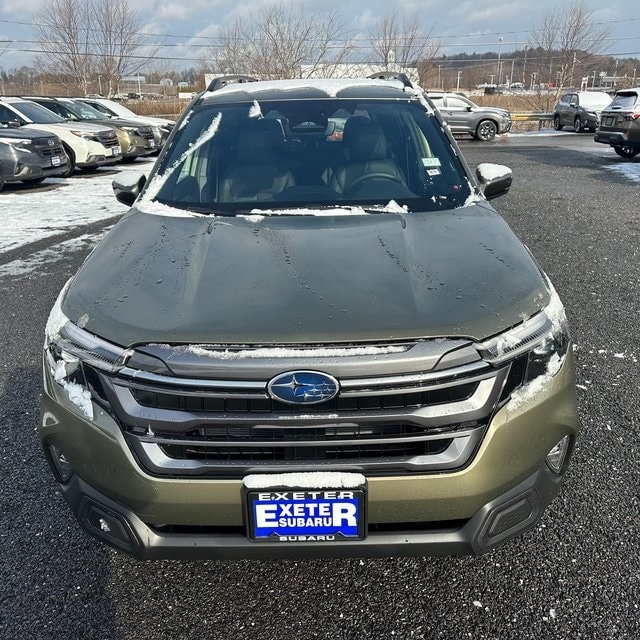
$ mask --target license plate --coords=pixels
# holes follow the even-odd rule
[[[52,166],[59,166],[61,163],[61,158],[58,156],[52,156],[51,160]]]
[[[121,153],[121,148],[118,144],[117,146],[112,147],[112,154],[113,156],[120,155]]]
[[[249,539],[256,542],[324,542],[328,543],[347,540],[363,540],[366,535],[366,498],[364,489],[276,489],[270,488],[259,491],[246,491],[248,535]]]

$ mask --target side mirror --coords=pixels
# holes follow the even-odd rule
[[[573,108],[577,107],[577,103],[575,102],[570,102],[569,106]]]
[[[112,182],[112,186],[116,199],[120,202],[128,206],[132,206],[146,183],[147,178],[145,174],[133,171],[127,171],[119,174]]]
[[[476,175],[483,193],[487,199],[492,199],[501,196],[508,192],[512,183],[512,172],[510,168],[503,165],[488,163],[480,163],[476,170]]]
[[[467,106],[466,109],[466,111],[470,112],[472,111],[472,107],[471,106]]]

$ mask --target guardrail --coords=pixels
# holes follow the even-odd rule
[[[538,130],[542,129],[545,124],[553,122],[553,113],[539,112],[523,112],[519,113],[511,113],[512,121],[527,121],[538,122]]]

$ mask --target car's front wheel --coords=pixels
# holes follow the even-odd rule
[[[579,133],[585,132],[584,131],[585,127],[580,117],[581,116],[577,116],[574,121],[574,132]]]
[[[478,140],[485,141],[490,141],[494,139],[497,133],[497,127],[494,121],[488,120],[483,120],[478,124],[475,135]]]
[[[615,153],[621,157],[626,158],[632,158],[639,154],[640,150],[629,146],[618,146],[614,148]]]
[[[554,129],[557,131],[561,131],[563,127],[560,120],[560,115],[556,114],[553,119]]]
[[[68,165],[67,170],[60,177],[66,178],[70,177],[74,174],[75,170],[75,155],[71,148],[64,144],[63,145],[66,153],[68,157]]]

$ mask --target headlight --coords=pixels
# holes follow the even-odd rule
[[[504,364],[526,354],[527,358],[523,383],[529,382],[544,375],[554,375],[559,371],[567,351],[570,340],[568,325],[564,308],[553,286],[549,283],[551,298],[549,304],[539,313],[515,327],[482,343],[484,359],[494,365]]]
[[[32,145],[32,141],[29,139],[25,139],[5,137],[0,137],[0,143],[8,144],[18,148],[23,147],[27,147]],[[26,150],[28,149],[23,149]]]
[[[98,141],[95,135],[82,131],[75,130],[71,130],[71,133],[77,136],[86,140],[94,141]]]
[[[63,388],[77,413],[91,419],[93,418],[92,391],[96,391],[95,386],[90,383],[90,373],[85,367],[92,367],[108,372],[114,372],[123,367],[128,351],[105,341],[85,331],[69,321],[62,311],[61,304],[70,282],[70,280],[61,291],[51,311],[45,332],[45,362],[54,381]]]

